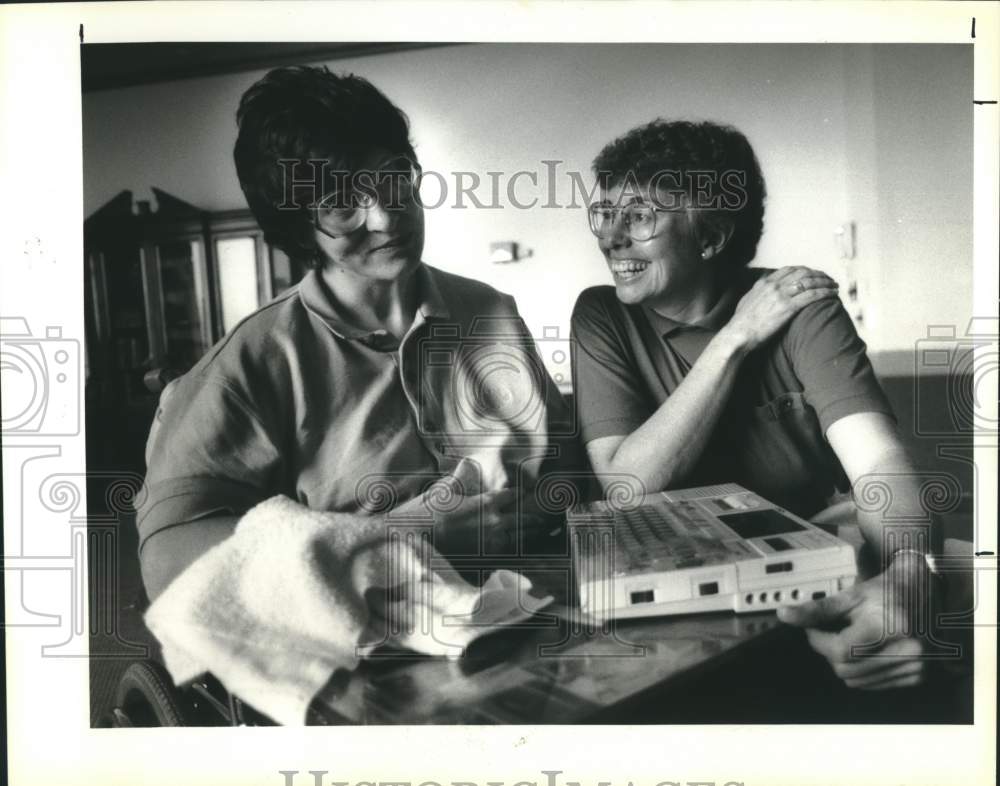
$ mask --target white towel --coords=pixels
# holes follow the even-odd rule
[[[461,579],[425,541],[402,538],[387,540],[383,518],[314,512],[281,495],[259,504],[241,518],[234,535],[199,558],[174,580],[149,609],[145,621],[162,644],[167,668],[178,685],[208,671],[240,698],[282,724],[303,724],[311,700],[337,669],[355,669],[360,659],[381,643],[392,643],[428,654],[458,657],[470,641],[500,626],[525,619],[553,599],[528,596],[531,582],[519,574],[498,570],[480,590]],[[370,610],[365,593],[394,588],[393,600],[386,602],[384,592],[368,596],[383,598]]]

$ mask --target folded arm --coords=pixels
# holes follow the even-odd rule
[[[626,475],[641,487],[636,491],[654,491],[678,485],[693,468],[702,455],[715,425],[728,400],[738,369],[746,352],[745,345],[721,331],[710,343],[683,381],[645,423],[628,435],[601,437],[588,442],[586,448],[594,469],[605,488],[612,477]]]
[[[505,556],[518,553],[518,538],[533,543],[544,542],[547,531],[558,524],[559,518],[538,509],[530,499],[514,488],[471,495],[459,495],[442,507],[440,489],[434,489],[403,503],[394,510],[391,518],[363,513],[325,513],[328,520],[342,519],[342,524],[348,531],[357,530],[360,518],[366,522],[362,528],[377,539],[384,536],[388,544],[393,521],[425,521],[434,527],[433,545],[443,555]],[[140,551],[141,574],[149,600],[153,601],[192,564],[212,548],[222,543],[235,532],[240,516],[225,514],[208,517],[159,529],[147,538]]]
[[[824,274],[805,268],[794,267],[777,270],[759,279],[739,303],[732,318],[713,338],[676,389],[641,426],[624,436],[599,437],[588,442],[587,450],[593,467],[605,486],[612,475],[628,475],[647,492],[682,485],[702,455],[730,395],[741,364],[746,356],[770,338],[806,305],[837,294],[837,284]]]

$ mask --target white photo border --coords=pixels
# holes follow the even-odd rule
[[[969,726],[856,726],[486,727],[165,729],[113,731],[89,728],[87,658],[41,658],[41,647],[51,643],[52,630],[24,627],[6,630],[8,764],[11,784],[223,784],[282,786],[281,770],[299,770],[295,784],[313,784],[309,770],[327,770],[322,783],[371,781],[547,783],[542,771],[561,770],[560,780],[655,786],[665,781],[764,784],[986,783],[995,769],[996,627],[977,628],[976,724]],[[83,245],[80,35],[89,43],[136,41],[313,41],[327,28],[340,40],[425,41],[876,42],[975,43],[975,100],[997,101],[998,10],[992,3],[820,3],[488,2],[315,2],[111,3],[6,6],[0,9],[0,216],[5,227],[0,234],[0,314],[25,316],[31,326],[66,325],[66,338],[83,340]],[[975,315],[997,315],[998,105],[985,103],[975,109],[974,261]],[[84,472],[84,438],[80,435],[40,441],[29,449],[60,456],[69,471]],[[67,607],[66,583],[54,574],[35,588],[38,610]],[[4,527],[8,548],[21,524],[17,495],[26,492],[4,477]],[[983,441],[975,451],[980,478],[996,477],[996,442]],[[996,522],[996,484],[994,480],[977,489],[982,520]],[[990,578],[976,614],[979,621],[996,621],[995,580]],[[21,592],[20,574],[5,570],[7,612]],[[13,470],[15,445],[4,441],[4,470]],[[624,10],[647,20],[643,25],[622,24]],[[996,532],[976,548],[997,553]],[[52,543],[52,554],[65,552],[65,543]],[[995,403],[996,389],[981,392]]]

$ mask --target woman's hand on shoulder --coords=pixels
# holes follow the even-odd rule
[[[738,304],[733,316],[722,331],[744,351],[752,351],[772,336],[805,306],[816,301],[838,295],[838,283],[823,272],[799,266],[781,268],[759,278]]]

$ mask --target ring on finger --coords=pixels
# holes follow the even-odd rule
[[[794,285],[798,294],[802,294],[805,290],[804,286],[801,280],[800,281],[796,281]]]

